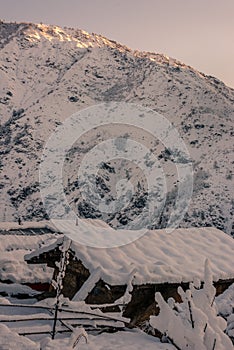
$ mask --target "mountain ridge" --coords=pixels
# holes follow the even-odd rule
[[[193,158],[195,173],[195,190],[192,204],[182,225],[212,225],[232,233],[233,202],[232,185],[233,163],[231,149],[232,126],[234,114],[234,91],[216,78],[207,76],[184,64],[160,54],[146,53],[132,50],[111,40],[79,30],[76,40],[71,39],[78,30],[68,29],[64,30],[59,27],[30,24],[26,24],[27,34],[17,31],[21,24],[7,24],[1,21],[0,26],[1,58],[0,75],[1,153],[1,168],[3,179],[0,184],[3,195],[1,205],[1,220],[6,221],[21,215],[23,219],[39,219],[45,216],[39,194],[38,169],[43,148],[48,137],[65,119],[78,110],[103,102],[115,101],[137,103],[163,114],[177,127]],[[130,220],[135,216],[134,201],[144,197],[140,193],[134,199],[129,210],[106,219],[110,223]],[[168,167],[168,178],[172,177],[175,184],[177,177],[172,174],[173,162],[166,152],[161,150],[155,151],[163,166]],[[79,196],[80,189],[76,188],[73,164],[68,165],[71,189],[68,196],[76,200]],[[77,205],[84,216],[93,215],[99,218],[99,213],[92,211],[88,204],[78,200]],[[168,214],[164,213],[164,219],[154,224],[156,228],[165,225]],[[107,186],[105,169],[101,175],[101,180]],[[175,192],[172,185],[169,192],[172,198]],[[79,151],[82,155],[86,151],[79,144]],[[92,138],[87,149],[96,143]],[[75,159],[79,162],[79,156],[75,155]],[[172,202],[169,206],[171,211]]]
[[[15,34],[21,34],[29,41],[39,41],[42,37],[50,41],[57,39],[61,41],[73,41],[77,43],[77,47],[81,48],[96,47],[101,47],[106,45],[112,48],[118,49],[122,51],[130,52],[137,57],[145,57],[151,59],[152,61],[156,60],[170,65],[174,64],[181,67],[186,67],[191,69],[205,77],[213,79],[225,85],[220,79],[212,75],[206,74],[194,68],[190,65],[188,65],[177,59],[170,57],[165,54],[148,51],[135,50],[114,40],[109,39],[101,34],[91,33],[91,34],[84,30],[71,27],[29,22],[8,22],[0,20],[1,27],[2,26],[17,28]],[[1,28],[0,33],[0,45],[5,43],[1,42],[5,37],[4,32]],[[230,89],[234,90],[234,88],[227,86]],[[80,39],[84,39],[82,43]],[[14,39],[14,36],[9,38]]]

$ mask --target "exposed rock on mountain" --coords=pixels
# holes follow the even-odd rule
[[[133,51],[126,47],[96,34],[89,34],[81,30],[36,24],[0,22],[0,29],[0,152],[1,189],[0,220],[11,221],[15,217],[21,216],[24,220],[45,218],[46,214],[41,201],[39,186],[38,169],[44,145],[50,134],[68,117],[77,111],[98,103],[112,101],[123,101],[142,105],[162,114],[176,126],[192,157],[194,169],[194,190],[191,204],[181,226],[215,226],[228,233],[232,232],[234,204],[233,197],[233,149],[234,90],[226,86],[216,78],[207,76],[184,64],[160,54]],[[117,175],[133,181],[135,192],[128,206],[113,215],[104,215],[99,212],[80,196],[80,185],[77,180],[77,162],[95,145],[113,133],[110,129],[105,132],[101,129],[83,140],[79,140],[71,150],[65,166],[65,191],[70,201],[81,216],[102,218],[114,226],[123,225],[134,218],[143,208],[148,194],[146,190],[144,175],[132,164],[115,161],[108,163],[104,160],[96,179],[96,184],[101,194],[110,202],[114,200],[113,184],[117,182]],[[177,193],[175,165],[169,149],[163,148],[152,140],[148,140],[148,145],[153,148],[165,172],[169,186],[166,205],[160,218],[154,218],[152,227],[165,227]],[[139,135],[138,140],[143,140],[145,135]],[[180,157],[179,162],[185,161]]]

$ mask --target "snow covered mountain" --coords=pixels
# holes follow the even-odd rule
[[[195,179],[192,201],[181,226],[215,226],[229,233],[233,232],[233,214],[234,210],[233,191],[233,144],[234,90],[226,86],[216,78],[200,73],[191,67],[160,54],[134,51],[102,36],[74,29],[40,24],[16,23],[8,23],[0,22],[0,119],[1,127],[0,152],[1,192],[0,221],[11,221],[20,215],[24,220],[45,218],[46,214],[43,208],[39,190],[38,169],[43,148],[48,137],[62,121],[78,110],[101,102],[114,101],[122,101],[140,104],[164,115],[175,125],[188,148],[193,160]],[[92,147],[106,137],[104,132],[100,131],[91,135],[89,142],[82,140],[71,151],[70,158],[65,165],[65,187],[67,195],[82,216],[101,218],[115,226],[131,221],[142,209],[147,194],[144,188],[144,181],[132,164],[124,164],[116,162],[104,163],[96,182],[101,194],[110,202],[113,198],[112,186],[117,172],[139,184],[129,206],[115,215],[105,217],[93,208],[79,195],[80,189],[76,178],[77,162]],[[169,151],[156,145],[154,151],[167,174],[170,184],[165,208],[160,218],[155,218],[153,227],[165,226],[177,192],[175,171],[173,161]]]

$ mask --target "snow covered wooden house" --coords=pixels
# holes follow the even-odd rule
[[[179,285],[186,288],[195,276],[201,280],[203,276],[204,264],[206,258],[210,259],[215,286],[218,294],[222,293],[228,286],[234,282],[234,239],[216,228],[203,228],[175,229],[172,233],[168,233],[164,230],[149,230],[142,237],[131,243],[119,247],[107,248],[98,248],[82,245],[73,240],[70,245],[69,252],[69,261],[63,283],[63,295],[77,301],[84,300],[90,304],[112,304],[122,296],[125,292],[127,284],[131,281],[133,287],[131,300],[125,310],[125,316],[130,317],[133,322],[140,322],[156,312],[154,296],[156,291],[160,291],[165,299],[172,297],[179,301],[177,290]],[[46,263],[49,267],[53,267],[56,276],[58,272],[57,263],[61,256],[60,248],[65,238],[61,237],[53,244],[25,256],[25,260],[30,264],[37,264]],[[109,230],[109,235],[114,234],[114,230],[100,225],[99,230]],[[79,223],[79,230],[87,230],[85,223]],[[53,288],[51,287],[50,295],[53,295]],[[98,230],[97,223],[93,230]]]

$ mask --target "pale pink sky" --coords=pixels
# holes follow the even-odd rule
[[[107,36],[109,38],[125,44],[131,48],[162,53],[180,60],[207,74],[213,75],[224,81],[228,85],[234,88],[234,0],[102,0],[0,0],[0,18],[9,21],[22,21],[52,24],[75,27]]]

